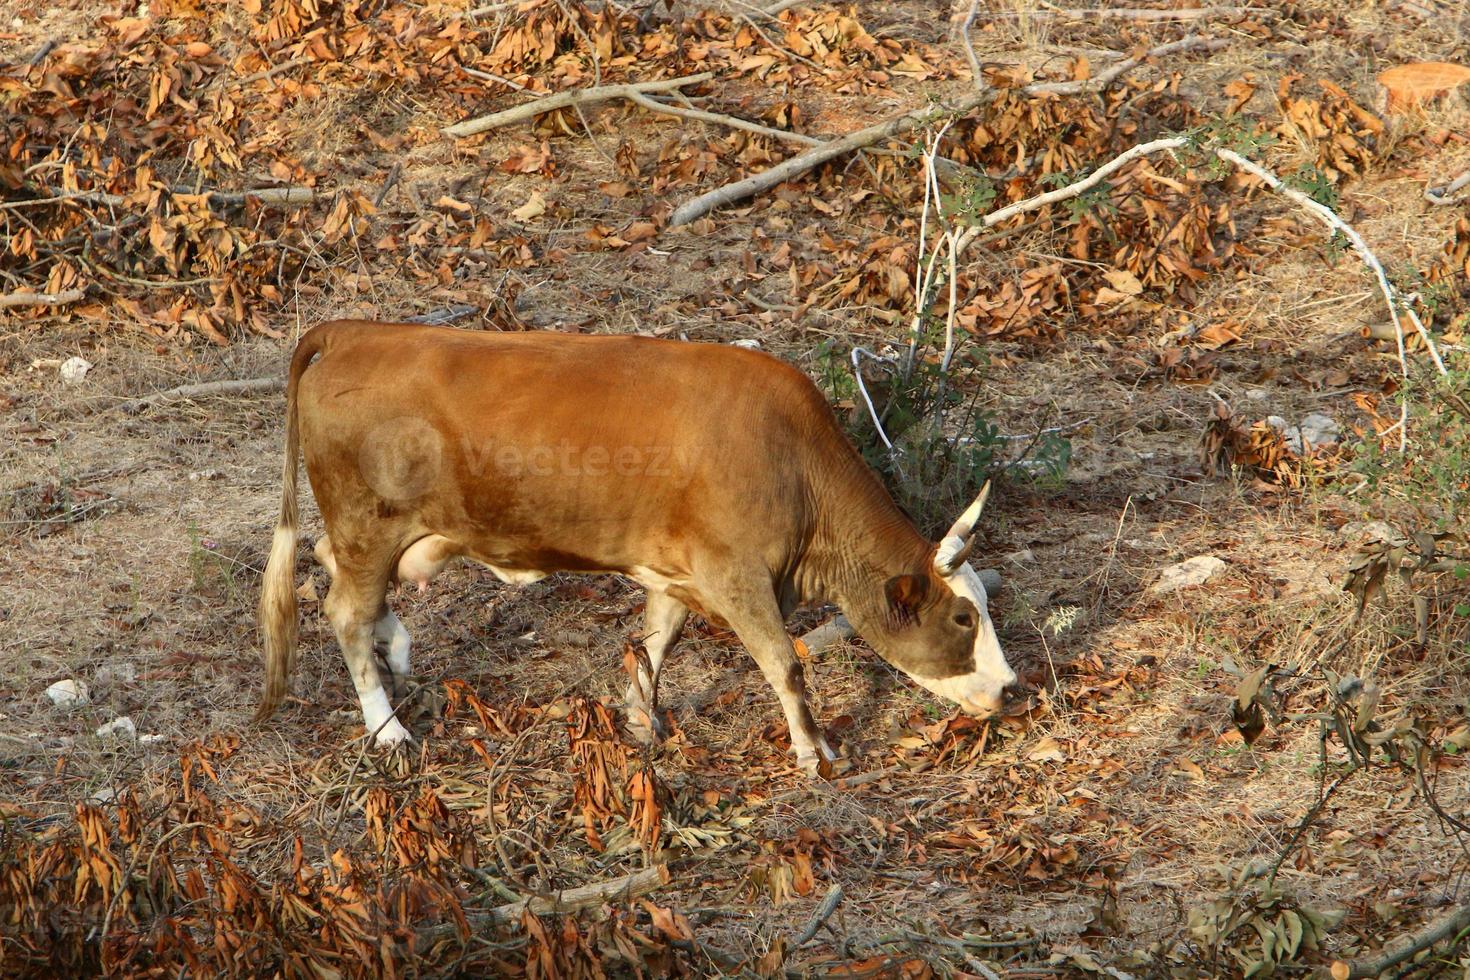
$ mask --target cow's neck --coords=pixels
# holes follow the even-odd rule
[[[920,573],[932,558],[932,545],[922,537],[907,516],[896,505],[875,474],[854,452],[843,474],[833,473],[833,492],[821,495],[824,505],[810,553],[817,577],[817,596],[835,601],[861,630],[860,620],[872,621],[883,614],[885,582],[895,575]]]

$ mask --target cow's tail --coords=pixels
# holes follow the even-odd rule
[[[286,434],[280,512],[263,578],[258,611],[258,623],[264,651],[265,681],[256,721],[264,721],[275,712],[284,698],[290,676],[294,670],[298,643],[298,603],[294,577],[298,536],[298,472],[299,432],[297,413],[297,394],[300,378],[315,355],[321,351],[331,331],[327,324],[306,333],[297,346],[290,366],[286,389]]]

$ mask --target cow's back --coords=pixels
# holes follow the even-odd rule
[[[328,325],[322,356],[303,376],[298,395],[303,447],[310,476],[326,521],[376,519],[408,539],[421,533],[464,534],[483,560],[577,570],[659,565],[675,572],[688,563],[690,546],[756,551],[773,569],[794,560],[812,526],[810,470],[838,432],[821,394],[801,372],[769,356],[733,347],[632,337],[484,333],[423,326],[341,322]]]

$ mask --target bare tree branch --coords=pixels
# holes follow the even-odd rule
[[[822,144],[821,140],[804,134],[773,128],[728,115],[661,103],[637,91],[626,95],[627,99],[654,112],[698,120],[810,146]]]
[[[1435,205],[1453,205],[1458,204],[1466,200],[1467,196],[1452,196],[1456,192],[1470,183],[1470,171],[1466,171],[1445,185],[1426,188],[1425,193],[1426,200]]]
[[[134,414],[149,406],[166,402],[226,394],[244,394],[279,390],[285,387],[285,376],[273,376],[261,378],[224,380],[184,385],[120,403],[116,408],[127,414]]]
[[[630,874],[544,896],[535,896],[516,902],[500,906],[487,913],[484,918],[493,921],[517,921],[528,910],[537,915],[560,914],[642,896],[668,883],[671,879],[667,864],[660,864]],[[477,917],[471,916],[472,924]]]
[[[0,309],[37,305],[46,306],[60,306],[80,301],[85,296],[85,291],[79,288],[53,293],[19,292],[0,296]]]
[[[671,215],[670,226],[675,227],[689,223],[722,206],[748,198],[846,153],[866,147],[881,140],[899,136],[947,115],[963,115],[993,98],[995,93],[987,91],[973,93],[951,106],[931,105],[911,110],[890,119],[856,131],[841,138],[820,144],[764,171],[707,192],[680,205]],[[1223,40],[1190,37],[1154,48],[1138,57],[1126,59],[1090,80],[1034,84],[1021,89],[1028,94],[1073,94],[1101,90],[1119,76],[1147,59],[1186,50],[1217,47],[1226,44]]]
[[[1369,978],[1376,977],[1421,951],[1445,939],[1456,935],[1470,927],[1470,904],[1462,904],[1429,924],[1420,931],[1409,935],[1405,944],[1390,952],[1385,952],[1378,956],[1349,963],[1349,978]]]
[[[1107,18],[1143,21],[1176,21],[1236,17],[1250,15],[1269,17],[1278,16],[1274,10],[1241,6],[1209,7],[1178,9],[1134,8],[1079,8],[1069,9],[1059,8],[1028,10],[1024,16],[1031,18],[1071,18],[1086,19]],[[1023,15],[1013,11],[994,11],[987,14],[991,19],[1015,18]]]
[[[607,85],[573,90],[546,96],[530,103],[467,120],[445,128],[443,132],[455,138],[468,137],[560,108],[589,104],[651,92],[668,91],[710,80],[715,76],[711,71],[694,75],[651,82]]]

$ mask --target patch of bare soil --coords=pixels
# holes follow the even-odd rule
[[[1237,177],[1210,185],[1186,162],[1121,179],[1112,208],[1029,215],[964,258],[961,384],[1013,457],[1044,427],[1063,426],[1072,457],[1059,480],[1010,471],[991,500],[976,561],[1004,578],[991,606],[1007,653],[1036,693],[1029,711],[988,724],[954,715],[855,641],[824,651],[807,666],[813,708],[844,756],[832,783],[810,783],[793,766],[776,698],[732,635],[695,620],[663,673],[674,736],[643,753],[610,727],[643,596],[623,578],[559,576],[518,588],[466,567],[389,599],[414,640],[413,751],[385,758],[367,749],[353,691],[318,601],[328,582],[308,553],[321,521],[306,504],[301,659],[288,707],[264,726],[251,723],[261,676],[253,612],[279,495],[283,399],[271,392],[170,402],[128,415],[120,402],[185,383],[279,374],[300,331],[333,316],[401,317],[468,303],[462,328],[634,332],[705,342],[752,340],[823,379],[845,411],[860,405],[845,375],[848,350],[906,347],[923,182],[906,146],[850,158],[678,230],[664,227],[674,204],[800,148],[610,102],[456,143],[436,128],[524,97],[442,66],[486,64],[522,26],[546,17],[550,56],[526,59],[517,84],[552,90],[592,85],[594,72],[717,70],[701,105],[827,138],[972,86],[949,22],[908,1],[754,16],[744,3],[713,12],[650,7],[646,34],[624,24],[594,60],[603,10],[534,2],[469,25],[435,6],[359,7],[270,44],[270,65],[309,55],[321,62],[246,85],[251,145],[239,182],[311,183],[368,200],[334,225],[332,202],[296,215],[251,208],[220,221],[270,262],[211,256],[207,237],[189,241],[191,269],[146,252],[144,224],[113,230],[141,242],[111,280],[66,257],[88,220],[55,219],[56,246],[0,268],[0,289],[86,284],[86,302],[0,314],[0,886],[0,971],[345,973],[971,975],[1228,976],[1261,969],[1297,973],[1364,956],[1463,900],[1464,722],[1465,590],[1447,575],[1429,590],[1423,636],[1401,585],[1361,615],[1339,585],[1371,518],[1415,521],[1418,502],[1355,492],[1351,446],[1393,424],[1399,364],[1381,295],[1310,219]],[[1278,139],[1259,151],[1281,174],[1308,167],[1401,282],[1444,283],[1437,330],[1453,365],[1464,355],[1451,316],[1464,299],[1463,208],[1426,206],[1422,187],[1470,167],[1470,112],[1452,99],[1370,129],[1379,66],[1467,56],[1442,4],[1303,3],[1185,24],[1059,15],[1051,4],[982,4],[971,36],[997,84],[1087,77],[1124,55],[1198,30],[1226,44],[1145,66],[1113,95],[1043,100],[956,129],[956,157],[997,177],[996,207],[1047,188],[1036,173],[1084,172],[1134,142],[1239,109]],[[1343,454],[1206,471],[1200,445],[1223,403],[1239,425],[1326,412],[1343,428]],[[43,42],[120,44],[110,8],[24,5],[0,26],[0,60],[17,71]],[[173,0],[140,17],[156,35],[201,33],[242,74],[261,69],[241,34],[298,7],[284,2],[229,11]],[[646,896],[577,913],[488,910],[665,864],[672,880]],[[1410,718],[1424,751],[1362,761],[1332,719],[1362,703],[1344,677],[1373,685],[1375,734]],[[1167,566],[1204,554],[1225,563],[1204,585],[1152,591]],[[1265,666],[1275,694],[1263,732],[1241,723],[1246,680]],[[87,685],[88,703],[56,708],[45,692],[65,678]],[[1463,935],[1414,969],[1463,970]],[[197,273],[239,284],[236,299],[179,282]],[[71,356],[92,364],[76,384],[58,374]],[[833,885],[841,900],[821,923],[812,917]],[[799,613],[793,633],[824,621],[820,608]],[[97,734],[127,716],[138,737]]]

